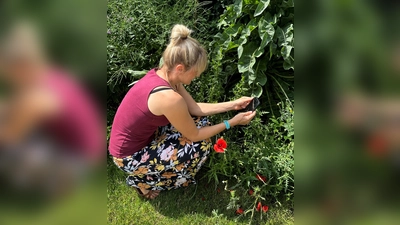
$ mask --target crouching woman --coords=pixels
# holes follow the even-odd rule
[[[172,30],[169,44],[163,54],[163,64],[161,68],[152,69],[129,90],[117,110],[112,126],[110,138],[109,151],[113,158],[115,164],[129,175],[126,181],[128,185],[134,187],[138,193],[146,198],[153,199],[163,190],[169,190],[195,183],[194,177],[206,160],[212,148],[210,138],[223,131],[237,125],[246,125],[254,118],[255,112],[238,113],[235,117],[212,126],[210,124],[205,116],[226,112],[232,110],[239,110],[245,108],[253,98],[243,97],[234,101],[219,103],[196,103],[182,84],[189,85],[193,79],[200,76],[207,66],[207,53],[197,40],[190,36],[191,31],[184,25],[175,25]]]

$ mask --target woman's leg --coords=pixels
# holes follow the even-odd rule
[[[192,183],[196,183],[194,177],[206,160],[209,153],[212,147],[211,139],[196,142],[192,142],[183,136],[171,125],[167,125],[159,128],[153,141],[147,146],[140,151],[131,156],[120,159],[114,158],[114,161],[119,168],[130,174],[127,179],[127,185],[138,188],[142,190],[166,190],[175,189],[183,186],[187,186]],[[210,125],[206,117],[195,117],[194,120],[198,128]]]

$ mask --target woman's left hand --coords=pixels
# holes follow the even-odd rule
[[[242,97],[240,98],[231,102],[233,102],[233,109],[236,110],[241,110],[245,108],[251,101],[254,98],[252,97]]]

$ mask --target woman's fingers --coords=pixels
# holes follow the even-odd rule
[[[254,97],[249,97],[245,96],[240,99],[243,99],[243,102],[245,105],[246,106],[250,103],[253,98]]]
[[[247,112],[239,113],[242,114],[242,115],[241,119],[240,124],[243,125],[249,124],[252,119],[253,119],[256,114],[256,111],[249,111]]]
[[[253,98],[251,97],[244,96],[236,100],[236,103],[237,101],[235,109],[238,110],[243,109],[250,103]]]
[[[245,115],[247,122],[248,125],[251,121],[256,115],[256,111],[251,112],[251,111],[247,112],[246,113],[246,117]]]

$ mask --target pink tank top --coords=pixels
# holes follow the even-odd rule
[[[128,91],[117,110],[112,126],[109,144],[109,153],[115,157],[122,158],[131,155],[140,150],[151,142],[158,127],[167,125],[169,122],[165,116],[157,116],[150,112],[148,105],[148,99],[151,91],[155,88],[161,86],[166,86],[170,87],[169,83],[161,78],[156,73],[156,69],[152,69]]]
[[[58,143],[63,145],[71,151],[75,151],[80,154],[88,158],[93,159],[98,158],[103,156],[105,144],[103,127],[104,125],[102,116],[99,109],[89,92],[76,80],[70,75],[59,70],[52,70],[47,77],[46,82],[47,87],[50,88],[59,101],[61,108],[59,113],[45,122],[44,127],[45,131]]]

